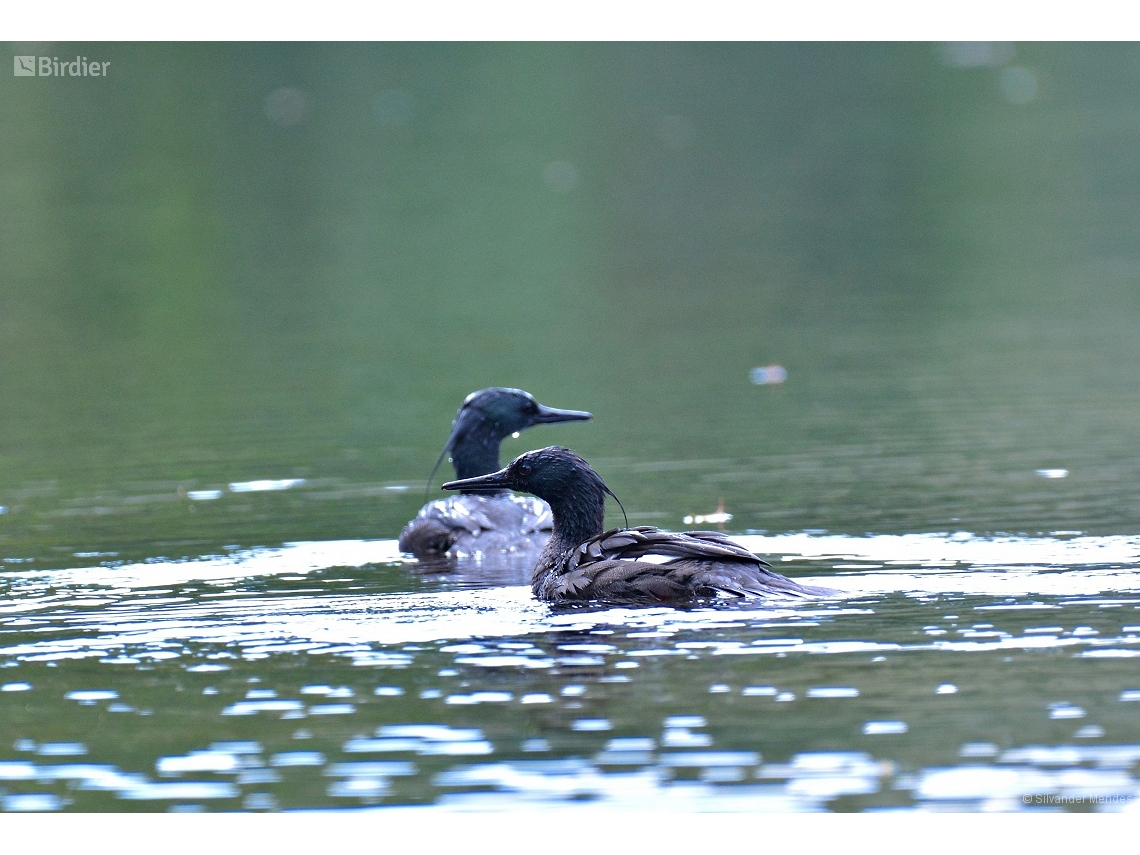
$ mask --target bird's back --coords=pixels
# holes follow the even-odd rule
[[[573,549],[554,555],[549,547],[540,559],[532,585],[535,595],[548,601],[592,600],[616,603],[674,602],[722,596],[813,596],[830,592],[801,585],[767,569],[767,563],[718,532],[669,533],[649,526],[611,530],[588,540]],[[637,560],[656,555],[661,561]]]
[[[399,548],[420,558],[465,554],[519,551],[540,551],[549,539],[553,523],[549,507],[541,499],[507,493],[489,495],[461,494],[429,502],[404,529],[399,538]]]

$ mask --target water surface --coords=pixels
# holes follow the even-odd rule
[[[271,809],[427,804],[460,811],[601,806],[653,809],[662,799],[691,810],[1123,810],[1133,805],[1138,791],[1135,657],[1140,656],[1140,537],[981,538],[959,535],[840,537],[807,534],[740,538],[794,576],[840,589],[836,597],[818,601],[732,601],[688,608],[557,608],[536,602],[526,586],[487,583],[477,562],[426,578],[387,541],[307,542],[198,560],[6,573],[0,625],[5,730],[13,738],[0,761],[5,809]]]

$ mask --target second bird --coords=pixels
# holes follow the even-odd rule
[[[550,509],[544,501],[530,496],[517,496],[505,489],[494,491],[468,491],[428,503],[404,529],[399,537],[399,548],[421,559],[453,555],[541,549],[550,537],[553,521]],[[590,412],[550,408],[539,403],[527,392],[511,388],[493,387],[471,393],[462,404],[436,468],[449,453],[458,479],[470,478],[494,472],[500,468],[500,445],[502,440],[534,425],[592,419]]]

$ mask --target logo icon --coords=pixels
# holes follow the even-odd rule
[[[36,56],[14,56],[14,76],[36,76]]]

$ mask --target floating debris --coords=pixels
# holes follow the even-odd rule
[[[265,480],[259,480],[244,482],[234,482],[229,484],[230,491],[236,493],[251,492],[274,491],[284,490],[303,485],[306,480],[301,478],[293,479]]]
[[[869,721],[864,724],[862,731],[864,735],[882,735],[903,734],[908,731],[908,726],[905,722],[899,721]]]
[[[725,511],[725,501],[722,497],[718,502],[717,510],[711,514],[701,515],[687,515],[683,518],[682,522],[687,525],[700,524],[716,524],[722,526],[727,522],[732,520],[733,515]]]
[[[756,385],[767,385],[782,384],[787,378],[787,372],[785,368],[774,363],[773,365],[763,366],[753,368],[750,373],[751,382]]]

